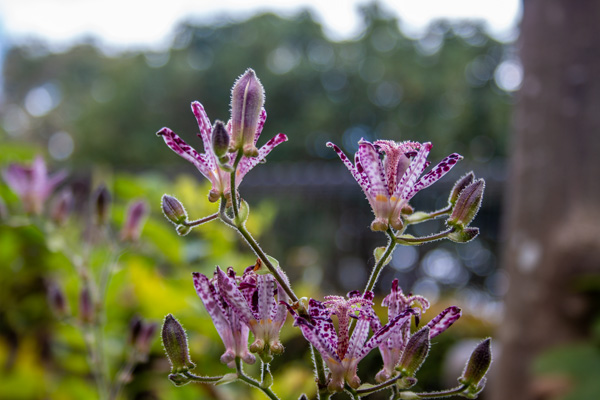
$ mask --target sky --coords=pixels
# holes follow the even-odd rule
[[[146,0],[0,0],[0,27],[9,40],[17,43],[24,38],[35,36],[57,45],[67,45],[80,38],[92,35],[98,37],[103,45],[118,48],[160,48],[168,45],[173,28],[179,21],[192,19],[201,23],[214,21],[215,17],[222,21],[244,19],[261,12],[274,11],[284,15],[293,15],[303,8],[311,8],[315,16],[324,26],[328,37],[337,40],[349,39],[359,34],[361,27],[357,7],[368,2],[364,0],[281,0],[276,1],[254,0],[172,0],[157,2]],[[487,23],[490,33],[501,40],[514,38],[521,11],[520,0],[380,0],[379,4],[399,17],[402,22],[401,28],[410,35],[417,36],[433,19],[440,18],[483,20]]]

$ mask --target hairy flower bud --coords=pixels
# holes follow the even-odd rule
[[[63,225],[66,221],[72,209],[73,205],[73,196],[71,190],[64,190],[59,194],[57,199],[53,203],[50,212],[50,216],[53,222],[58,225]]]
[[[427,356],[430,348],[430,329],[426,326],[411,336],[404,350],[398,366],[395,368],[405,376],[413,376],[420,368]]]
[[[455,205],[451,215],[447,221],[447,226],[455,227],[463,229],[469,225],[472,220],[473,220],[479,209],[481,204],[485,187],[485,182],[483,179],[479,179],[466,187],[461,191]]]
[[[477,391],[481,389],[479,387],[492,362],[491,343],[491,338],[487,338],[478,344],[472,353],[461,376],[458,380],[461,384],[469,386],[469,391]]]
[[[166,218],[176,225],[179,225],[183,223],[187,220],[187,213],[184,207],[180,201],[176,198],[172,196],[164,194],[162,197],[162,210]]]
[[[148,213],[148,206],[144,200],[140,200],[131,204],[127,212],[127,216],[121,232],[121,239],[125,241],[137,241],[139,238]]]
[[[475,177],[474,173],[472,171],[467,174],[459,179],[454,185],[449,197],[448,202],[450,205],[454,206],[461,192],[474,181]]]
[[[242,150],[244,155],[248,157],[254,157],[258,156],[258,150],[255,146],[254,141],[261,111],[264,104],[264,89],[253,70],[249,68],[235,83],[232,90],[231,107],[231,138],[232,142],[231,147],[232,150]]]
[[[473,227],[467,227],[467,228],[450,233],[447,237],[450,240],[457,243],[466,243],[472,240],[478,236],[479,232],[479,228]]]
[[[105,186],[101,185],[95,192],[93,196],[93,211],[94,221],[97,226],[105,226],[108,222],[111,199],[111,195]]]
[[[230,136],[223,122],[219,120],[216,120],[213,127],[211,136],[212,148],[215,155],[220,159],[225,156],[226,156],[229,149],[230,141]]]
[[[162,330],[162,340],[168,358],[172,366],[171,372],[175,374],[185,372],[195,367],[189,356],[187,338],[185,331],[179,322],[170,314],[168,314],[165,319]]]

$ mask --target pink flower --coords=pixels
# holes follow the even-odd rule
[[[61,171],[49,176],[44,159],[40,156],[37,156],[31,166],[25,166],[17,164],[12,164],[6,169],[2,171],[3,178],[9,186],[20,198],[27,213],[38,215],[42,213],[46,201],[56,187],[66,176],[66,171]]]
[[[219,167],[219,161],[213,150],[212,141],[212,127],[203,107],[199,102],[193,102],[191,106],[198,123],[200,131],[199,136],[202,140],[205,153],[199,153],[171,130],[165,127],[158,131],[157,135],[162,136],[167,146],[180,156],[193,164],[205,177],[211,181],[212,187],[209,193],[209,201],[214,202],[224,195],[228,197],[231,191],[230,184],[230,173]],[[287,141],[287,135],[279,133],[259,149],[256,157],[243,156],[236,171],[236,190],[246,173],[259,163],[264,161],[267,155],[280,143]],[[259,138],[266,119],[266,112],[263,107],[260,113],[253,144],[256,144]],[[234,153],[226,164],[233,166],[235,155]],[[231,131],[231,122],[226,130]]]
[[[432,143],[404,142],[398,142],[383,140],[378,140],[374,144],[361,139],[358,151],[355,155],[355,161],[354,165],[338,146],[330,142],[326,143],[328,147],[332,147],[350,171],[365,193],[375,215],[375,219],[371,225],[371,229],[377,231],[384,231],[391,227],[395,229],[403,229],[402,214],[410,209],[408,205],[409,200],[419,191],[433,184],[448,172],[463,157],[456,153],[449,155],[429,172],[421,177],[422,173],[429,164],[426,159],[432,147]],[[383,159],[379,156],[383,153]]]

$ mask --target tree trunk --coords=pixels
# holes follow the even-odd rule
[[[511,150],[511,164],[506,197],[504,230],[506,240],[502,263],[509,276],[510,287],[505,300],[505,319],[499,331],[501,349],[493,367],[494,374],[488,393],[492,400],[546,399],[553,395],[551,386],[533,376],[531,368],[535,357],[551,347],[585,338],[589,334],[592,312],[592,298],[577,290],[577,281],[599,272],[600,264],[600,0],[524,0],[523,16],[520,41],[520,54],[524,69],[524,79],[516,108],[515,133]]]

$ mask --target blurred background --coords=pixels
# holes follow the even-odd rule
[[[47,279],[61,282],[72,309],[76,309],[80,280],[64,248],[79,252],[78,234],[86,229],[91,193],[102,183],[113,193],[112,222],[118,231],[130,200],[143,198],[150,204],[150,214],[139,241],[123,255],[107,295],[106,356],[114,376],[124,358],[129,320],[136,314],[158,323],[168,313],[175,314],[189,332],[191,354],[200,375],[228,372],[217,360],[222,351],[220,340],[191,285],[190,272],[211,273],[215,265],[235,266],[239,273],[254,260],[232,231],[217,223],[203,226],[181,239],[159,210],[162,193],[176,195],[195,219],[217,211],[206,199],[209,186],[193,166],[173,154],[154,133],[166,125],[198,150],[202,148],[189,102],[201,101],[211,119],[228,119],[231,83],[250,66],[265,86],[268,117],[259,146],[280,131],[290,138],[244,178],[240,191],[252,208],[250,227],[266,250],[284,266],[299,295],[315,297],[362,288],[368,277],[375,247],[385,245],[385,237],[368,229],[373,215],[359,187],[326,142],[332,141],[352,155],[360,138],[429,141],[435,144],[429,159],[433,164],[454,151],[465,157],[445,178],[413,199],[413,208],[428,211],[443,207],[454,182],[470,170],[487,181],[483,206],[472,225],[480,228],[480,237],[465,245],[446,242],[399,248],[378,283],[376,294],[383,297],[396,277],[405,291],[426,295],[434,304],[426,320],[451,303],[462,307],[465,316],[438,340],[420,375],[418,390],[452,387],[475,343],[482,337],[493,336],[495,360],[484,399],[597,399],[600,392],[597,374],[600,369],[598,302],[599,274],[599,122],[600,88],[594,78],[600,71],[600,7],[591,0],[572,5],[566,1],[430,1],[414,5],[390,1],[319,4],[315,1],[283,2],[276,7],[265,2],[172,2],[160,7],[136,1],[4,1],[0,5],[0,169],[43,155],[50,171],[65,169],[69,175],[60,187],[72,190],[76,204],[68,223],[54,230],[43,224],[16,224],[13,217],[23,214],[19,197],[0,181],[0,399],[93,399],[98,397],[85,358],[85,342],[76,329],[55,319],[46,300]],[[122,397],[131,399],[262,398],[242,385],[174,387],[166,378],[169,368],[157,337],[151,347],[149,362],[138,366]],[[286,355],[274,362],[275,392],[292,399],[303,391],[314,397],[309,354],[298,331],[287,325],[283,333]],[[364,382],[373,378],[382,361],[375,351],[360,364]],[[417,225],[412,233],[420,237],[443,229],[443,220]]]

